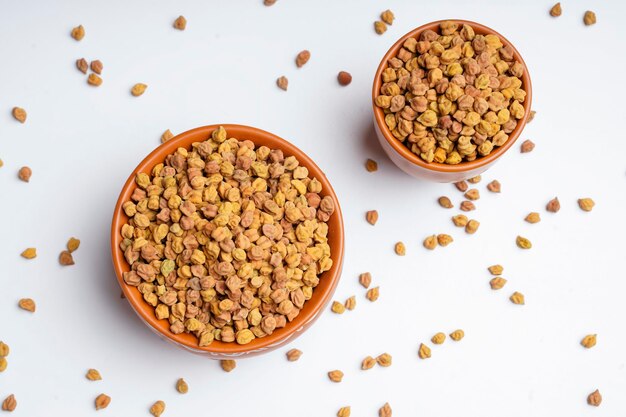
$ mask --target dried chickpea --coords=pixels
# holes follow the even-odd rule
[[[95,406],[96,410],[100,410],[106,408],[107,408],[111,401],[111,399],[108,395],[104,394],[101,394],[95,398]]]
[[[234,360],[221,360],[220,363],[222,369],[226,372],[230,372],[236,368],[236,361]]]
[[[518,292],[514,292],[510,297],[510,301],[514,304],[520,305],[524,305],[525,303],[525,298],[523,294]]]
[[[356,306],[356,298],[355,296],[351,296],[345,301],[344,305],[346,309],[352,311]]]
[[[589,349],[595,346],[596,344],[597,339],[597,335],[595,334],[589,334],[584,337],[580,342],[582,346],[588,349]]]
[[[179,378],[176,383],[176,389],[179,393],[184,394],[188,393],[188,385],[186,381],[182,378]]]
[[[550,10],[550,15],[553,17],[557,17],[561,15],[562,11],[561,5],[560,2],[557,2]]]
[[[376,21],[375,23],[374,21],[374,26],[375,32],[379,35],[381,35],[386,32],[387,28],[386,24],[384,22],[380,21]]]
[[[452,217],[452,220],[455,226],[460,227],[464,227],[467,225],[468,221],[468,220],[467,216],[461,214]]]
[[[97,87],[101,85],[103,81],[101,77],[94,73],[90,73],[87,79],[87,83],[92,86]]]
[[[286,354],[287,360],[291,362],[297,361],[301,356],[303,352],[297,349],[290,349]]]
[[[30,167],[24,166],[18,171],[18,177],[20,180],[28,183],[29,182],[32,175],[32,171]]]
[[[173,23],[173,27],[176,29],[183,31],[186,29],[187,21],[185,17],[181,15],[182,16],[177,17]]]
[[[392,410],[389,404],[390,403],[385,403],[379,410],[379,417],[392,417]]]
[[[368,272],[366,272],[359,275],[359,282],[364,288],[368,288],[370,286],[371,282],[371,274]]]
[[[277,86],[282,90],[285,91],[287,91],[288,87],[288,79],[284,76],[280,76],[276,81]]]
[[[516,241],[517,246],[522,249],[531,249],[532,247],[532,243],[528,239],[521,236],[517,236]]]
[[[366,298],[371,302],[373,302],[377,300],[379,296],[379,287],[375,287],[370,289],[369,289],[366,294]]]
[[[94,369],[89,369],[86,374],[86,378],[91,381],[95,381],[102,380],[101,374],[100,374],[98,370]]]
[[[342,407],[338,410],[337,415],[337,417],[350,417],[351,413],[351,409],[350,406],[345,406],[347,407]]]
[[[365,165],[367,171],[370,172],[375,172],[378,170],[378,166],[377,162],[371,159],[367,159]]]
[[[578,200],[578,204],[581,210],[588,212],[592,210],[595,205],[595,202],[590,198],[583,198]]]
[[[487,267],[489,271],[492,275],[501,275],[503,272],[503,266],[502,266],[498,264]]]
[[[532,224],[540,222],[540,214],[536,212],[531,212],[525,217],[525,221]]]
[[[438,345],[443,344],[446,338],[446,335],[443,333],[442,332],[438,332],[431,338],[431,342],[434,344]]]
[[[586,26],[588,26],[592,25],[596,23],[596,16],[594,12],[592,11],[586,11],[583,18],[583,21]]]
[[[425,239],[423,244],[426,249],[430,250],[434,250],[437,246],[438,242],[437,235],[433,235],[429,236]]]
[[[381,13],[381,20],[385,23],[389,25],[392,25],[395,18],[395,17],[392,11],[388,9]]]
[[[26,248],[21,254],[21,256],[27,259],[34,259],[37,255],[36,248]]]
[[[71,36],[77,41],[79,41],[83,39],[85,35],[85,31],[84,26],[80,25],[76,27],[74,27],[71,31]]]
[[[490,280],[490,286],[492,290],[497,290],[502,289],[507,282],[508,281],[504,278],[500,277],[495,277]]]
[[[375,210],[371,210],[366,212],[366,220],[369,224],[374,225],[375,225],[378,220],[378,212]]]
[[[146,84],[140,83],[135,83],[131,89],[131,94],[136,97],[143,95],[146,90],[148,86]]]
[[[19,107],[14,107],[12,110],[12,115],[14,119],[23,124],[25,122],[27,118],[27,114],[25,110],[23,108]]]
[[[373,357],[369,356],[365,357],[367,358],[364,358],[361,364],[361,369],[364,370],[368,370],[372,368],[376,365],[377,361]]]
[[[444,247],[448,245],[453,242],[453,238],[450,235],[446,234],[440,234],[436,237],[438,245]]]
[[[331,309],[331,311],[337,314],[343,314],[345,311],[345,305],[337,301],[333,301]]]
[[[470,201],[466,201],[468,200],[461,202],[460,209],[463,211],[470,211],[475,210],[475,205]]]
[[[450,338],[455,341],[459,341],[463,339],[464,337],[464,331],[460,329],[458,329],[450,333]]]
[[[396,254],[400,256],[405,256],[406,252],[406,250],[405,245],[401,242],[397,242],[395,245],[394,249]]]
[[[449,198],[445,196],[441,196],[443,197],[439,197],[438,202],[441,207],[446,208],[452,208],[454,207]]]
[[[495,193],[500,193],[501,191],[501,185],[499,181],[495,180],[494,180],[488,184],[487,187],[488,191]]]
[[[342,371],[338,370],[335,370],[328,372],[328,376],[331,381],[335,383],[338,383],[342,381],[344,374]]]
[[[418,356],[422,359],[427,359],[431,357],[431,349],[426,345],[422,343],[423,344],[420,344],[418,352]]]
[[[465,229],[466,233],[470,234],[474,234],[478,229],[481,223],[476,220],[472,219],[468,221],[465,227]]]
[[[154,403],[151,407],[149,411],[155,417],[160,417],[163,413],[165,410],[165,404],[163,401],[159,400]]]
[[[13,393],[3,400],[1,408],[3,411],[12,412],[16,409],[17,405],[17,402]]]
[[[298,54],[295,61],[298,68],[302,67],[303,66],[307,63],[310,58],[311,54],[308,50],[304,50],[299,53]]]
[[[384,367],[388,367],[392,365],[392,357],[389,353],[384,353],[376,357],[376,362],[379,366]]]
[[[555,197],[555,198],[549,201],[546,206],[546,210],[549,212],[555,213],[559,211],[560,209],[560,203],[557,197]]]
[[[602,401],[602,397],[599,391],[600,390],[596,390],[588,395],[587,399],[587,403],[592,406],[598,407],[601,403]]]

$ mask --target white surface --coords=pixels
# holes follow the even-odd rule
[[[0,156],[6,164],[0,171],[2,234],[0,241],[0,339],[10,344],[9,368],[0,375],[0,400],[14,392],[19,404],[14,416],[84,416],[94,414],[93,399],[103,391],[112,397],[111,406],[97,415],[148,415],[148,407],[159,398],[167,403],[166,415],[333,417],[340,406],[351,405],[355,416],[376,416],[378,408],[389,401],[396,416],[474,416],[623,415],[626,409],[624,268],[626,185],[626,143],[623,137],[625,2],[565,1],[561,18],[549,18],[550,1],[505,2],[280,0],[270,9],[257,1],[4,2],[0,3]],[[287,363],[285,349],[239,363],[234,373],[222,373],[218,363],[184,352],[160,340],[136,318],[125,300],[120,299],[109,256],[109,226],[114,203],[127,174],[156,145],[165,128],[177,133],[197,126],[223,122],[249,124],[275,133],[299,145],[326,171],[340,198],[347,234],[344,274],[335,295],[339,301],[356,294],[357,310],[338,316],[328,312],[292,346],[305,351],[299,362]],[[479,233],[471,237],[453,227],[449,218],[458,211],[438,208],[436,197],[446,194],[458,205],[462,197],[452,185],[418,182],[399,171],[383,154],[372,131],[370,101],[372,76],[381,56],[398,37],[420,24],[449,16],[479,21],[503,33],[522,53],[531,71],[537,116],[520,139],[532,138],[538,146],[532,154],[520,155],[516,145],[477,185],[483,196],[471,216],[481,221]],[[465,329],[465,340],[434,347],[432,359],[418,360],[417,346],[439,331],[449,332],[457,328]],[[104,84],[95,90],[73,64],[79,57],[102,60]],[[61,268],[56,259],[70,235],[82,239],[73,267]],[[356,278],[369,270],[382,291],[378,303],[368,303]],[[503,263],[509,284],[499,292],[489,290],[487,265]],[[360,371],[361,358],[387,351],[393,355],[393,367]],[[383,37],[374,33],[372,23],[386,7],[394,11],[398,19]],[[431,233],[451,233],[455,242],[429,253],[420,244]],[[16,308],[20,297],[34,297],[38,308],[34,316]],[[599,410],[586,405],[586,395],[598,387],[605,398]],[[575,201],[582,196],[592,196],[598,204],[591,214],[580,211]],[[14,105],[28,109],[28,122],[22,126],[9,116]],[[304,69],[295,68],[294,56],[305,47],[313,56]],[[578,344],[586,333],[598,333],[598,346],[587,351]],[[334,80],[339,70],[351,71],[355,81],[345,89]],[[21,165],[31,165],[34,174],[29,185],[16,180]],[[557,194],[563,207],[557,215],[544,212],[545,203]],[[514,244],[518,233],[532,239],[534,249],[522,252]],[[581,17],[588,7],[597,13],[598,25],[585,28]],[[136,81],[150,85],[144,96],[133,99],[128,91]],[[526,306],[513,306],[507,298],[516,289],[526,294]],[[363,220],[366,209],[378,209],[380,222],[373,228]],[[87,31],[80,44],[69,37],[70,28],[80,23]],[[342,384],[331,384],[325,374],[335,368],[346,372]],[[89,383],[83,375],[90,366],[101,370],[103,381]],[[189,20],[186,32],[175,31],[170,24],[180,13]],[[177,377],[186,378],[191,390],[183,397],[173,389]],[[484,186],[495,177],[502,183],[502,195],[489,194]],[[380,171],[369,175],[362,166],[368,156],[379,161]],[[528,211],[540,211],[543,221],[533,226],[522,221]],[[283,73],[290,79],[289,92],[277,90],[274,80]],[[18,255],[28,246],[37,246],[39,256],[31,262]],[[398,239],[408,246],[403,259],[392,253]]]

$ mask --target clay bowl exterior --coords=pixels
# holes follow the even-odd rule
[[[155,149],[135,168],[123,187],[114,210],[111,231],[111,244],[112,260],[119,284],[126,298],[139,317],[160,337],[188,351],[214,359],[232,359],[248,357],[271,351],[292,341],[310,327],[321,314],[331,299],[340,277],[344,252],[344,234],[342,214],[337,197],[331,185],[321,169],[305,153],[289,142],[268,132],[251,127],[239,125],[223,125],[231,137],[250,140],[257,146],[264,145],[272,149],[281,149],[286,156],[295,156],[302,166],[308,167],[310,176],[315,177],[323,184],[322,196],[331,196],[336,204],[336,210],[329,220],[328,238],[333,262],[332,268],[321,275],[319,285],[315,288],[311,299],[306,302],[299,315],[284,327],[263,338],[258,338],[245,345],[216,341],[205,347],[199,347],[195,336],[185,333],[176,335],[170,332],[168,320],[158,320],[155,315],[154,308],[146,303],[137,288],[126,284],[123,279],[123,272],[128,272],[130,268],[123,255],[120,245],[122,238],[120,234],[121,227],[129,220],[122,209],[122,204],[129,199],[135,188],[135,175],[140,172],[150,173],[154,166],[163,162],[166,156],[174,152],[180,147],[190,149],[192,143],[206,140],[219,125],[211,125],[198,128],[182,133]]]
[[[481,174],[496,162],[516,141],[525,127],[531,109],[532,95],[532,86],[527,66],[516,48],[504,37],[492,29],[475,22],[455,19],[449,19],[461,25],[466,24],[472,27],[476,34],[486,35],[491,34],[497,35],[504,45],[510,45],[514,52],[514,59],[520,62],[524,68],[524,73],[522,77],[522,87],[527,93],[526,98],[523,104],[525,112],[523,118],[519,120],[515,129],[509,134],[509,138],[503,146],[496,148],[487,156],[479,157],[474,161],[451,165],[433,162],[428,163],[412,152],[401,142],[394,137],[385,123],[383,110],[375,105],[374,100],[379,93],[382,85],[382,73],[388,66],[388,61],[397,55],[406,39],[410,37],[418,38],[421,33],[426,30],[438,30],[440,24],[446,20],[435,21],[416,28],[403,36],[389,49],[380,62],[374,78],[372,93],[372,101],[375,131],[382,147],[389,157],[398,167],[411,176],[422,179],[439,182],[457,182]]]

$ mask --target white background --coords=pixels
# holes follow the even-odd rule
[[[0,375],[0,400],[14,392],[19,403],[14,416],[84,416],[96,413],[92,402],[101,391],[113,397],[110,407],[98,415],[147,415],[153,401],[165,400],[167,415],[332,417],[341,406],[352,405],[353,416],[376,416],[378,408],[389,401],[396,416],[617,416],[626,413],[625,325],[626,143],[624,136],[625,2],[565,1],[560,19],[548,16],[551,1],[314,1],[280,0],[271,8],[260,1],[4,1],[0,2],[0,156],[6,164],[0,171],[0,338],[12,346],[8,369]],[[110,219],[120,188],[134,166],[159,143],[160,134],[169,127],[174,133],[211,123],[242,123],[268,130],[297,144],[325,170],[340,197],[346,228],[345,266],[335,299],[357,295],[357,309],[340,316],[328,312],[292,346],[305,352],[298,363],[286,362],[283,349],[239,363],[234,373],[222,373],[218,363],[177,349],[150,333],[120,296],[109,256]],[[452,185],[420,182],[403,174],[383,155],[372,130],[370,92],[373,75],[381,56],[398,37],[425,22],[454,17],[478,21],[496,29],[516,45],[530,67],[537,115],[519,140],[530,138],[538,145],[533,153],[521,155],[517,144],[477,185],[482,195],[472,216],[482,223],[474,237],[454,228],[449,218],[459,211],[439,208],[436,198],[447,194],[457,206],[462,197]],[[447,332],[464,328],[466,339],[434,347],[431,360],[417,359],[417,347],[439,331]],[[104,62],[103,86],[93,89],[73,65],[80,56]],[[72,267],[61,268],[56,259],[71,235],[83,240]],[[376,303],[367,302],[356,276],[369,270],[382,295]],[[502,291],[490,291],[487,265],[503,263],[508,284]],[[393,354],[393,367],[360,371],[361,359],[384,352]],[[456,241],[431,253],[420,245],[425,236],[449,232]],[[374,34],[373,23],[387,7],[394,11],[398,19],[382,37]],[[586,405],[586,395],[598,387],[605,398],[599,410]],[[32,297],[38,303],[35,315],[16,308],[21,297]],[[338,87],[335,77],[339,69],[351,72],[355,81],[347,88]],[[592,213],[582,213],[575,201],[588,195],[598,203]],[[598,346],[586,351],[578,342],[586,333],[598,333]],[[296,69],[293,58],[304,48],[313,54],[305,68]],[[14,105],[28,110],[27,124],[18,124],[9,114]],[[557,215],[545,212],[545,203],[557,194],[563,207]],[[29,185],[17,180],[17,170],[24,164],[34,169]],[[588,7],[597,12],[598,24],[585,28],[581,19]],[[87,36],[79,43],[68,36],[72,26],[84,24]],[[150,86],[142,98],[131,97],[128,89],[138,81]],[[381,218],[374,228],[364,221],[364,211],[377,208]],[[518,233],[534,242],[531,251],[521,251],[514,243]],[[331,384],[325,373],[338,368],[346,373],[343,383]],[[526,306],[512,305],[507,298],[514,290],[526,294]],[[171,24],[180,13],[189,20],[186,32],[175,31]],[[104,380],[90,383],[83,376],[91,366],[100,370]],[[489,194],[484,187],[493,178],[503,183],[501,195]],[[173,387],[179,376],[189,381],[189,394],[182,396]],[[362,168],[368,156],[379,161],[380,170],[372,175]],[[529,211],[540,211],[543,221],[532,226],[522,220]],[[26,261],[18,254],[31,245],[39,250],[36,260]],[[402,239],[408,248],[406,257],[395,256],[392,245]],[[289,92],[278,90],[274,80],[281,75],[289,77]]]

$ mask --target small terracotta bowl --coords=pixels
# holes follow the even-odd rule
[[[507,142],[502,146],[495,148],[488,156],[480,157],[473,161],[452,165],[433,162],[428,163],[412,152],[401,142],[394,137],[385,123],[383,110],[375,105],[374,100],[379,93],[382,85],[382,73],[388,66],[388,62],[391,58],[395,57],[407,38],[411,37],[418,38],[423,31],[430,30],[438,31],[440,24],[446,20],[432,22],[419,27],[402,36],[388,51],[384,56],[379,65],[374,78],[372,93],[372,102],[374,117],[374,125],[377,136],[382,147],[392,161],[401,169],[408,174],[417,178],[440,182],[457,182],[481,174],[497,161],[515,142],[524,128],[531,109],[532,95],[532,86],[527,66],[519,53],[507,39],[492,29],[475,22],[455,19],[449,19],[461,25],[466,24],[472,27],[476,34],[486,35],[491,34],[497,35],[504,45],[509,45],[513,48],[515,60],[520,62],[524,68],[524,73],[522,77],[522,87],[527,94],[523,104],[525,111],[524,117],[518,121],[516,128],[510,133]]]
[[[146,303],[137,288],[126,284],[122,274],[130,269],[120,248],[122,238],[120,234],[121,227],[129,220],[122,209],[122,204],[128,200],[136,187],[135,175],[140,172],[150,173],[154,166],[163,162],[166,156],[174,152],[180,147],[190,149],[192,143],[206,140],[219,125],[211,125],[198,128],[182,133],[155,149],[133,171],[123,187],[114,211],[111,230],[111,246],[113,265],[119,283],[127,299],[139,317],[158,335],[184,349],[214,359],[228,359],[248,357],[273,350],[293,340],[309,328],[320,315],[332,297],[340,277],[344,252],[344,233],[342,216],[337,197],[331,185],[321,169],[305,153],[289,142],[277,136],[262,130],[242,125],[223,125],[230,137],[250,140],[258,146],[264,145],[272,149],[281,149],[286,156],[295,156],[303,166],[307,167],[311,176],[317,178],[322,184],[322,196],[332,196],[337,208],[329,220],[328,242],[331,248],[332,268],[321,275],[319,285],[315,288],[311,299],[306,302],[299,315],[291,322],[266,337],[256,339],[245,345],[215,341],[206,347],[199,347],[195,336],[185,333],[176,335],[170,332],[168,320],[159,320],[155,317],[154,308]]]

